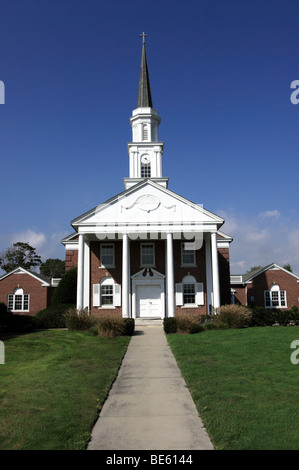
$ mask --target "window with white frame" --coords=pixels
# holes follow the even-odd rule
[[[24,292],[22,288],[16,288],[13,294],[8,294],[7,309],[9,311],[24,311],[28,312],[29,310],[29,294],[24,294]]]
[[[149,163],[141,163],[141,177],[144,178],[150,178],[151,176],[151,164]]]
[[[181,245],[181,264],[184,266],[194,266],[196,261],[194,245],[194,242],[183,242]]]
[[[196,307],[204,304],[204,294],[203,283],[198,283],[194,277],[189,274],[182,279],[182,283],[176,283],[176,305],[190,307]]]
[[[98,283],[93,285],[93,307],[109,308],[113,308],[117,306],[121,306],[121,286],[114,281],[112,277],[105,277]]]
[[[275,284],[275,285],[272,286],[270,290],[268,290],[264,291],[265,301],[265,307],[275,308],[276,307],[285,307],[287,306],[286,299],[286,291],[284,290],[280,290],[279,286]]]
[[[155,262],[154,244],[150,243],[142,243],[141,246],[141,266],[154,266]]]
[[[101,252],[100,257],[101,261],[101,265],[107,267],[114,267],[115,265],[114,248],[114,244],[101,244]]]

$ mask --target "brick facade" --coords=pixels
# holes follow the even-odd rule
[[[93,314],[112,312],[122,314],[122,307],[116,307],[112,309],[93,307],[92,293],[94,284],[98,284],[105,277],[112,277],[116,284],[122,284],[122,241],[113,241],[115,252],[115,268],[101,267],[100,252],[101,241],[90,241],[90,309]],[[204,284],[204,306],[200,306],[196,308],[187,308],[179,306],[175,306],[175,314],[181,312],[207,314],[206,273],[205,250],[205,242],[200,250],[196,250],[196,266],[181,266],[181,240],[174,240],[173,245],[174,269],[174,283],[181,283],[184,276],[191,275],[195,277],[196,281]],[[226,303],[230,297],[229,270],[229,249],[219,249],[219,261],[220,283],[222,303]],[[145,243],[153,243],[155,247],[155,264],[154,269],[165,276],[165,270],[166,244],[165,240],[151,240]],[[137,273],[142,269],[140,255],[140,245],[146,241],[134,241],[130,241],[130,272],[131,276]],[[74,250],[66,251],[66,257],[68,260],[68,269],[76,266],[78,257]],[[164,282],[164,289],[166,292],[166,279]]]
[[[41,310],[50,305],[52,295],[55,289],[54,287],[42,286],[43,282],[26,273],[14,273],[1,279],[0,284],[0,302],[3,302],[7,307],[8,294],[13,294],[16,288],[23,288],[24,294],[29,294],[29,311],[14,311],[13,314],[29,315],[33,316]]]
[[[247,289],[247,294],[248,304],[252,304],[256,306],[264,306],[264,290],[270,290],[273,284],[277,284],[281,290],[285,290],[286,292],[287,305],[285,306],[288,308],[295,306],[299,307],[298,296],[299,298],[299,284],[296,278],[282,270],[277,269],[273,270],[271,269],[264,272],[252,279],[252,284],[248,284]],[[250,301],[253,296],[254,300]]]
[[[76,250],[66,250],[65,255],[65,270],[67,271],[75,267],[77,267],[78,263],[78,251]]]
[[[230,286],[234,289],[236,302],[245,305],[250,305],[264,307],[265,305],[265,291],[269,291],[273,285],[279,286],[279,290],[286,290],[286,308],[290,308],[293,306],[299,307],[299,288],[298,277],[293,275],[276,265],[275,269],[265,269],[259,274],[252,277],[252,279],[247,277],[244,281],[244,285],[233,284]]]

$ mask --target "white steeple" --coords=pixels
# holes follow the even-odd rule
[[[168,178],[163,178],[162,171],[162,159],[164,142],[159,142],[158,135],[158,129],[161,119],[158,115],[157,110],[153,108],[153,103],[151,93],[144,39],[145,34],[140,35],[143,37],[141,65],[138,91],[137,108],[133,110],[130,122],[132,129],[132,142],[128,142],[129,166],[129,178],[124,178],[125,189],[148,177],[167,188],[168,183]]]

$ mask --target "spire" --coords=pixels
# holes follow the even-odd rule
[[[146,35],[144,32],[140,35],[143,39],[142,48],[141,67],[140,72],[138,92],[137,108],[142,107],[153,107],[150,85],[148,69],[147,62],[145,46],[145,41],[144,39]]]

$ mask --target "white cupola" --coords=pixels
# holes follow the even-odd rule
[[[137,103],[137,108],[133,110],[130,122],[132,129],[132,142],[128,142],[129,166],[129,178],[124,178],[125,190],[142,180],[149,178],[166,187],[168,184],[168,178],[163,178],[162,171],[162,159],[164,142],[159,142],[158,135],[158,129],[161,119],[158,115],[157,110],[153,108],[153,104],[150,86],[147,62],[144,38],[144,33],[143,35],[142,54]]]

